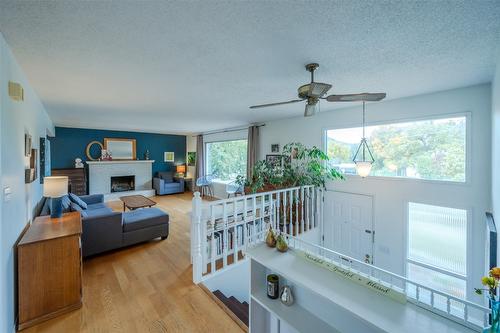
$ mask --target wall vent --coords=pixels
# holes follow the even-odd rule
[[[9,95],[13,100],[18,101],[24,101],[24,90],[21,84],[15,82],[9,81],[8,84],[8,91]]]

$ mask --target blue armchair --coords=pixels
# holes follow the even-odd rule
[[[153,186],[156,191],[156,195],[161,195],[177,193],[184,193],[184,178],[174,177],[174,172],[158,172],[156,177],[153,178]]]

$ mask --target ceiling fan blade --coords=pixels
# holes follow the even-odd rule
[[[379,101],[385,98],[386,97],[386,93],[361,93],[359,94],[353,94],[333,95],[329,95],[326,99],[327,101],[332,102],[344,102],[367,101]]]
[[[251,109],[260,108],[275,106],[281,105],[294,103],[303,101],[305,99],[295,99],[297,100],[292,100],[284,102],[271,103],[267,104],[258,105],[250,106]]]

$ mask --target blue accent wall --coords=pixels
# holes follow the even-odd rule
[[[86,146],[92,141],[104,142],[104,138],[119,138],[136,139],[136,147],[137,159],[144,160],[144,154],[148,149],[150,153],[150,160],[155,160],[152,166],[153,176],[159,171],[175,171],[175,165],[186,163],[186,136],[182,135],[158,134],[150,133],[119,131],[56,127],[55,132],[55,137],[50,138],[51,152],[51,167],[54,169],[74,167],[74,160],[78,157],[85,161],[87,160],[86,153]],[[164,162],[164,152],[175,152],[175,162]],[[95,144],[95,148],[90,154],[95,157],[100,156]]]

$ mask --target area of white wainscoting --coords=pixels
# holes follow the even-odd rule
[[[483,301],[471,291],[484,272],[484,243],[484,212],[491,209],[491,84],[484,84],[474,86],[410,97],[367,104],[366,120],[368,124],[407,120],[468,112],[471,116],[470,133],[467,135],[471,138],[470,157],[470,181],[465,184],[430,182],[406,179],[372,178],[349,177],[346,181],[328,182],[327,189],[373,196],[373,217],[376,234],[373,254],[375,265],[401,275],[405,275],[406,243],[407,222],[406,209],[408,201],[468,209],[472,212],[470,252],[468,259],[469,270],[468,285],[469,298],[477,302]],[[300,142],[307,145],[322,147],[325,129],[361,126],[361,103],[351,103],[352,107],[328,111],[328,103],[322,103],[322,112],[313,117],[305,118],[300,114],[296,117],[269,122],[260,129],[260,159],[271,153],[271,144],[279,143],[281,147],[288,142]],[[329,220],[325,215],[325,224]]]

